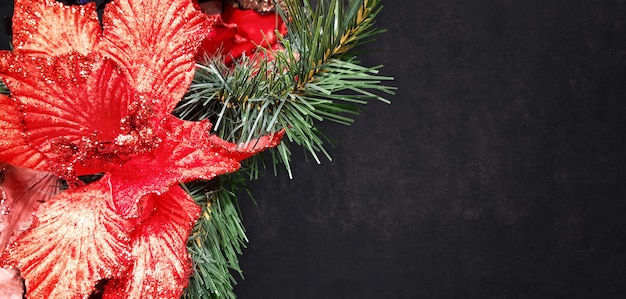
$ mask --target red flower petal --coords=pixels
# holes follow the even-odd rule
[[[83,56],[75,53],[49,58],[10,53],[0,57],[0,75],[11,91],[14,98],[20,103],[25,125],[22,129],[26,132],[33,148],[45,154],[53,171],[61,176],[66,174],[68,166],[76,174],[84,174],[104,171],[103,165],[108,162],[102,157],[85,155],[87,150],[97,151],[96,147],[106,147],[106,142],[113,143],[117,135],[121,133],[121,121],[128,113],[129,102],[137,101],[136,93],[128,85],[125,78],[112,60],[100,58],[95,55]],[[13,117],[10,121],[15,128],[22,123]],[[81,152],[80,147],[92,147]],[[93,144],[97,140],[102,143]]]
[[[220,53],[226,55],[231,55],[230,52],[235,45],[235,38],[237,31],[237,26],[234,24],[226,24],[219,15],[211,15],[210,18],[214,22],[208,34],[203,41],[201,45],[201,49],[198,53],[196,58],[198,61],[202,61],[207,58],[205,56],[211,57]]]
[[[111,181],[116,206],[120,214],[127,216],[136,216],[135,206],[140,197],[149,193],[161,193],[166,191],[171,185],[196,179],[211,179],[218,175],[235,171],[240,167],[240,161],[268,148],[278,145],[283,135],[283,131],[254,140],[243,146],[227,142],[214,135],[209,134],[211,125],[208,121],[196,122],[184,121],[168,115],[160,129],[164,132],[161,137],[162,141],[156,150],[148,154],[136,157],[125,164],[122,169],[112,174]]]
[[[123,275],[108,282],[106,286],[103,298],[164,298],[180,298],[184,288],[188,283],[191,272],[191,263],[186,247],[187,239],[201,210],[184,190],[178,186],[173,186],[168,192],[161,195],[148,195],[150,201],[154,201],[154,207],[148,219],[144,221],[133,231],[131,244],[134,263]]]
[[[18,271],[0,268],[0,298],[8,299],[12,299],[23,298],[23,286],[20,278],[17,272]]]
[[[260,13],[254,10],[243,10],[229,5],[225,5],[221,18],[211,30],[202,44],[201,51],[198,56],[199,59],[203,58],[202,55],[214,55],[221,50],[225,57],[225,62],[229,63],[234,59],[238,59],[243,53],[250,54],[260,46],[270,49],[274,47],[278,41],[275,31],[277,30],[283,35],[287,33],[286,27],[282,19],[275,12],[265,13]]]
[[[43,170],[47,170],[48,166],[43,155],[38,151],[32,148],[26,139],[23,133],[23,128],[21,124],[21,116],[17,108],[14,100],[4,95],[0,95],[0,160],[10,164],[27,168]]]
[[[238,29],[237,34],[237,44],[233,51],[233,56],[237,57],[244,52],[249,53],[249,51],[256,49],[257,46],[262,46],[266,48],[272,48],[277,42],[277,37],[274,30],[278,30],[282,34],[286,34],[286,27],[282,19],[275,12],[267,13],[260,13],[254,10],[243,10],[227,5],[222,15],[224,22],[237,24]]]
[[[44,202],[52,196],[59,192],[60,184],[59,180],[50,173],[17,167],[5,164],[0,166],[2,170],[0,181],[0,191],[4,193],[0,195],[0,255],[4,250],[6,245],[28,227],[32,221],[32,216],[34,209],[40,202]],[[24,227],[25,222],[28,226]]]
[[[50,55],[57,55],[76,51],[85,55],[91,52],[98,39],[101,29],[96,12],[95,2],[82,6],[67,6],[53,0],[16,0],[13,21],[13,43],[15,50],[40,53]]]
[[[108,4],[105,9],[103,21],[104,27],[104,38],[98,47],[100,51],[115,60],[126,72],[132,85],[141,93],[146,93],[159,102],[154,111],[158,118],[170,113],[183,96],[192,80],[194,68],[194,57],[201,40],[209,25],[206,17],[191,0],[147,0],[141,1],[117,0]]]
[[[39,207],[37,211],[35,223],[13,246],[8,252],[5,263],[18,267],[25,281],[29,298],[84,298],[92,292],[98,281],[120,275],[128,266],[129,253],[127,247],[129,242],[127,222],[120,217],[113,211],[111,194],[105,177],[101,180],[89,185],[61,193]]]

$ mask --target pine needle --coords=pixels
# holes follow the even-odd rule
[[[199,191],[204,187],[189,187],[189,191],[203,208],[203,215],[198,222],[187,245],[194,261],[194,272],[184,298],[235,298],[232,287],[236,282],[230,271],[241,274],[237,258],[247,241],[237,208],[234,190],[245,188],[245,181],[258,178],[266,166],[265,159],[269,159],[276,174],[280,163],[287,170],[289,177],[293,177],[290,166],[291,146],[300,147],[319,164],[322,157],[332,160],[326,148],[330,141],[319,129],[319,122],[330,121],[349,126],[365,104],[372,100],[390,103],[384,96],[394,94],[395,89],[384,84],[394,79],[380,74],[381,66],[362,66],[355,56],[361,46],[374,40],[374,36],[384,31],[374,28],[374,21],[381,8],[381,0],[318,0],[314,6],[307,0],[286,0],[286,11],[277,8],[279,14],[286,22],[288,33],[284,38],[277,33],[283,50],[270,50],[259,47],[256,54],[265,58],[242,57],[229,66],[223,64],[223,56],[212,57],[197,66],[194,79],[189,90],[174,112],[179,117],[190,120],[209,119],[214,123],[213,133],[230,142],[242,143],[285,128],[286,134],[281,143],[267,155],[257,155],[243,162],[239,173],[218,178],[218,187],[208,193]]]

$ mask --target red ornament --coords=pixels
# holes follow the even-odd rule
[[[237,8],[230,5],[224,5],[224,8],[220,15],[211,14],[214,24],[208,34],[202,43],[200,50],[198,54],[198,59],[202,60],[205,56],[213,56],[218,53],[225,54],[224,61],[228,64],[242,56],[243,54],[250,55],[260,46],[269,49],[274,49],[278,48],[278,37],[275,31],[284,36],[287,32],[286,27],[281,17],[275,12],[260,13],[254,10],[246,10]]]
[[[0,160],[22,167],[52,172],[70,182],[71,189],[53,197],[37,209],[33,226],[18,239],[2,257],[2,264],[19,268],[26,284],[28,298],[83,298],[91,294],[99,281],[107,280],[104,296],[110,298],[179,298],[190,274],[190,265],[185,246],[186,241],[200,210],[178,184],[196,179],[208,179],[239,168],[239,161],[280,142],[281,132],[252,141],[249,145],[239,146],[209,134],[211,125],[208,121],[190,122],[178,119],[170,114],[190,84],[193,74],[196,51],[210,26],[208,19],[191,0],[121,0],[112,2],[105,8],[102,31],[93,4],[69,7],[52,0],[16,0],[14,19],[14,52],[0,51],[0,76],[10,89],[12,97],[0,96]],[[76,176],[104,172],[102,179],[84,186]]]

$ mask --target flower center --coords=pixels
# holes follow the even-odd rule
[[[121,119],[119,133],[114,138],[103,138],[103,136],[111,136],[111,132],[100,132],[96,131],[78,140],[69,140],[63,137],[51,141],[51,154],[47,156],[52,161],[51,171],[66,180],[72,185],[81,185],[76,176],[108,171],[125,163],[134,157],[154,151],[159,145],[161,141],[154,128],[157,121],[153,116],[152,102],[140,99],[129,105],[127,116]]]

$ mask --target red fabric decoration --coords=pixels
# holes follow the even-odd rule
[[[226,4],[225,7],[220,15],[210,15],[214,23],[213,27],[202,43],[201,48],[198,54],[198,59],[202,60],[206,56],[213,56],[220,52],[225,55],[224,59],[227,64],[240,57],[244,54],[249,55],[253,54],[258,46],[270,49],[276,49],[278,46],[278,38],[276,34],[276,30],[282,35],[286,34],[287,30],[282,18],[274,12],[264,13],[260,13],[254,10],[243,10]]]
[[[0,96],[0,160],[22,167],[49,171],[69,181],[71,189],[53,197],[36,210],[34,224],[4,254],[1,264],[19,268],[26,284],[28,298],[83,298],[91,294],[99,281],[108,280],[104,296],[110,298],[179,298],[190,274],[190,263],[185,247],[186,241],[200,210],[178,184],[199,178],[208,179],[237,169],[241,160],[280,142],[283,132],[264,137],[242,146],[224,141],[209,133],[211,125],[208,121],[190,122],[175,118],[170,113],[190,84],[193,75],[196,51],[210,27],[210,21],[191,0],[116,0],[107,5],[103,17],[104,30],[99,26],[94,4],[68,7],[53,0],[16,0],[14,19],[15,51],[0,51],[0,76],[10,89],[12,97]],[[84,186],[76,176],[104,172],[104,178]]]

